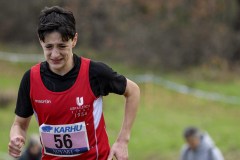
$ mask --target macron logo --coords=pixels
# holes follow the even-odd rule
[[[51,100],[46,99],[44,100],[35,100],[36,103],[45,104],[50,104],[51,102]]]

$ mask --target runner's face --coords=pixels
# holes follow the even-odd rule
[[[60,33],[56,32],[53,32],[48,34],[45,37],[45,41],[40,41],[41,45],[43,49],[45,58],[48,63],[51,70],[56,73],[62,75],[67,73],[73,66],[73,57],[72,48],[76,45],[77,37],[77,33],[72,41],[72,39],[70,39],[67,41],[63,41]]]

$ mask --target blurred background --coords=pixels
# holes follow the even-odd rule
[[[7,146],[9,138],[9,131],[14,118],[14,111],[18,89],[22,76],[32,65],[43,60],[42,51],[39,44],[36,30],[39,12],[46,6],[58,5],[73,11],[76,21],[79,38],[77,47],[73,50],[76,54],[104,62],[112,67],[116,71],[137,82],[141,88],[141,102],[139,112],[132,133],[132,137],[129,145],[130,159],[147,160],[173,160],[178,159],[181,147],[184,143],[182,132],[185,127],[192,125],[199,127],[209,133],[223,153],[226,160],[235,160],[240,158],[240,137],[239,133],[240,109],[240,0],[153,0],[149,1],[141,0],[98,0],[94,1],[78,0],[30,0],[9,0],[0,2],[0,129],[0,159],[10,159],[7,155]],[[104,112],[106,117],[108,131],[111,143],[113,143],[118,133],[122,120],[124,99],[113,94],[105,98]],[[29,134],[38,132],[36,121],[32,118]]]

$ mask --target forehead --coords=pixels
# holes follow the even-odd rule
[[[46,34],[44,39],[44,43],[47,44],[57,44],[62,43],[60,44],[67,43],[71,40],[67,41],[63,41],[61,34],[58,32],[52,32],[47,34]]]

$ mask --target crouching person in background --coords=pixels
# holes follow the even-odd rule
[[[37,135],[32,135],[30,138],[29,142],[26,149],[18,160],[41,160],[41,149],[42,149],[40,141],[40,137]]]
[[[186,129],[185,130],[183,134],[186,143],[183,147],[181,154],[180,160],[224,160],[224,159],[221,152],[220,151],[215,145],[213,141],[210,136],[206,133],[199,131],[200,130],[194,127],[190,127]]]

